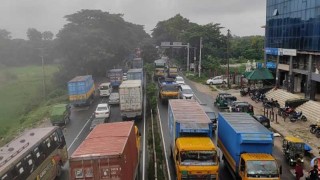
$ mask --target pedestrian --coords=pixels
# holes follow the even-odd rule
[[[317,165],[314,165],[313,170],[312,168],[309,172],[310,176],[309,175],[309,180],[319,180],[319,176],[318,167]]]
[[[304,176],[303,171],[301,160],[300,158],[298,159],[297,160],[296,167],[295,168],[296,180],[300,180],[300,178]]]

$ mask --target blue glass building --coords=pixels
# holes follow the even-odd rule
[[[276,77],[277,85],[286,89],[291,92],[300,92],[305,93],[306,97],[312,99],[316,99],[316,94],[320,94],[320,77],[319,73],[320,67],[320,0],[267,0],[266,23],[266,61],[276,62],[277,66]]]

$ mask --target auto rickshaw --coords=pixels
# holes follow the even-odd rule
[[[285,157],[289,163],[290,166],[294,166],[296,163],[299,158],[303,163],[303,157],[305,149],[304,146],[305,144],[302,139],[296,137],[290,136],[288,136],[284,138],[283,143],[283,150]]]

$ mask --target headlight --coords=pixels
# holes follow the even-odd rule
[[[304,161],[302,158],[301,160],[302,164]]]
[[[290,159],[290,162],[293,162],[293,159]]]

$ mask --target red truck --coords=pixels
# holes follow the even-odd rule
[[[140,138],[140,133],[132,120],[128,122],[124,122],[110,123],[97,125],[75,151],[74,151],[69,160],[70,168],[69,174],[70,180],[84,179],[101,180],[99,179],[108,180],[132,180],[136,179],[138,173]]]

